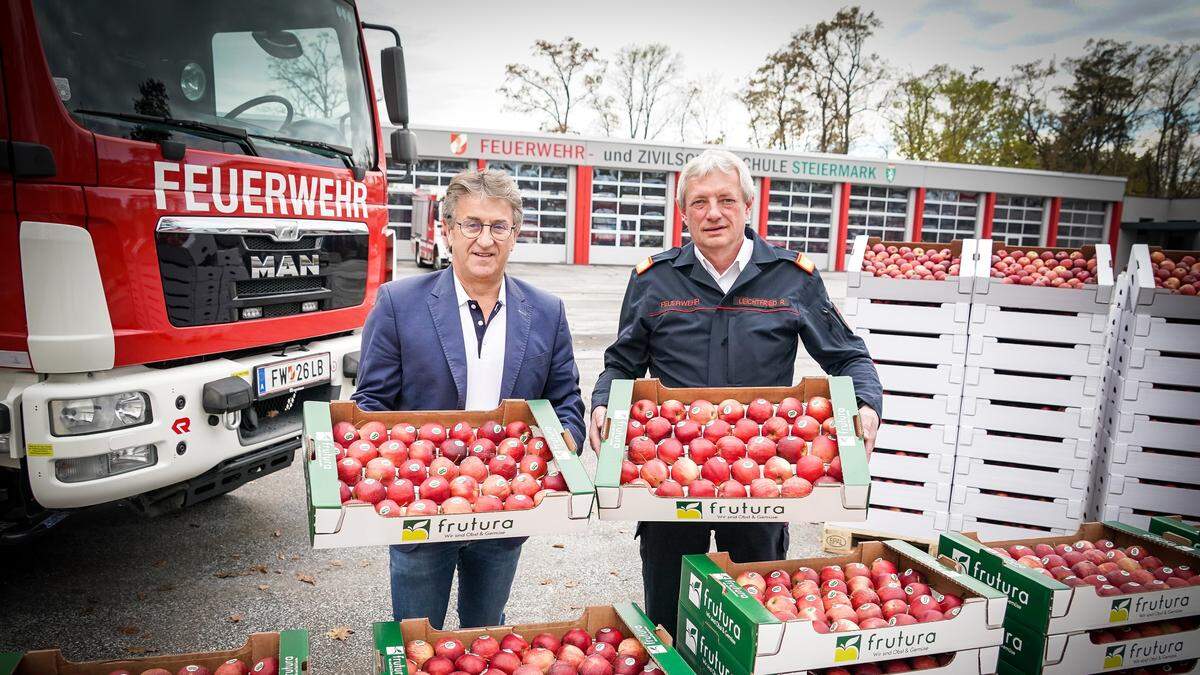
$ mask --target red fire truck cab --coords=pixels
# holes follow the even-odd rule
[[[358,11],[348,0],[188,1],[184,0],[13,0],[0,10],[0,422],[0,541],[17,541],[56,522],[70,509],[125,499],[153,513],[203,500],[290,465],[298,440],[302,402],[331,399],[353,384],[362,325],[384,276],[383,231],[387,221],[383,139]],[[401,127],[390,140],[398,162],[413,160],[398,34],[397,45],[382,51],[382,82],[391,122]]]

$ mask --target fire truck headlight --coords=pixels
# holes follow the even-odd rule
[[[52,433],[57,436],[74,436],[114,430],[146,424],[152,420],[149,399],[146,393],[136,391],[86,398],[55,400],[50,402],[50,412]]]
[[[139,469],[150,467],[157,463],[156,445],[148,444],[115,450],[104,454],[87,457],[55,460],[55,475],[58,480],[65,483],[77,483],[126,473]]]

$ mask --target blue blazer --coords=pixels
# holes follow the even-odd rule
[[[363,410],[460,410],[465,406],[467,371],[464,342],[452,268],[388,282],[382,286],[363,330],[357,389],[352,398]],[[549,399],[565,429],[572,435],[580,449],[585,439],[584,409],[579,386],[579,376],[562,300],[515,278],[506,276],[507,301],[505,354],[500,399]]]

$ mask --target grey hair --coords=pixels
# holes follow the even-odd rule
[[[523,213],[522,199],[517,182],[513,177],[502,171],[491,169],[483,170],[468,170],[455,175],[447,187],[441,207],[442,219],[452,223],[457,202],[462,196],[469,195],[484,198],[498,198],[508,203],[512,210],[514,227],[520,227]]]
[[[681,171],[676,188],[676,202],[683,208],[686,187],[689,181],[707,176],[715,171],[730,172],[736,173],[746,204],[753,203],[755,195],[754,184],[749,169],[744,160],[727,150],[719,149],[707,149],[702,153],[688,161]]]

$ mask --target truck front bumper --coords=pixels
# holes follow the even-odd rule
[[[227,428],[222,417],[205,413],[200,395],[206,383],[232,376],[252,379],[255,367],[296,356],[294,351],[284,356],[276,350],[233,359],[217,359],[163,370],[138,366],[88,374],[54,375],[21,391],[21,411],[26,459],[33,494],[39,505],[54,509],[82,507],[162,491],[184,490],[186,503],[226,492],[251,479],[281,468],[280,456],[298,446],[299,426],[288,424],[261,427],[253,434],[240,427]],[[148,394],[152,420],[140,426],[79,436],[54,436],[51,432],[51,400],[111,394],[136,390]],[[55,461],[101,455],[117,450],[153,444],[158,458],[154,465],[124,473],[70,484],[57,479]],[[343,357],[359,349],[360,338],[358,334],[305,343],[308,353],[330,352],[331,377],[326,390],[334,400],[351,392],[350,381],[342,372]],[[252,405],[274,415],[284,406],[279,398],[264,402]],[[237,459],[246,457],[250,466],[240,465]]]

